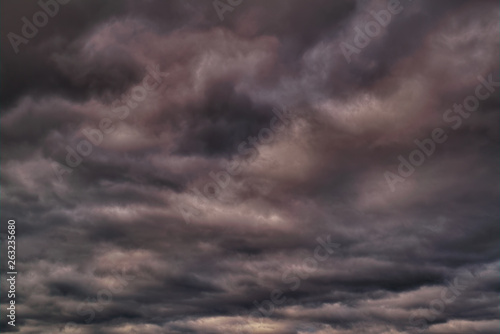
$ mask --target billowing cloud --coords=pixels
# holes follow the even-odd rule
[[[111,1],[46,1],[26,3],[2,2],[1,110],[0,115],[1,169],[2,254],[7,254],[7,219],[16,220],[16,327],[3,315],[0,326],[4,332],[105,334],[138,333],[305,333],[328,334],[381,333],[498,333],[499,250],[498,246],[499,30],[498,2],[490,1],[320,1]],[[51,13],[33,36],[26,38],[26,28],[43,9]],[[1,308],[5,310],[10,302],[2,283]],[[4,256],[0,266],[4,283],[9,270]],[[10,32],[27,40],[17,45]]]

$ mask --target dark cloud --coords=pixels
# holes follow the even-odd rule
[[[16,54],[9,40],[8,32],[21,33],[23,15],[30,20],[41,7],[37,2],[2,2],[1,117],[0,122],[2,207],[1,239],[6,255],[7,219],[16,219],[18,282],[16,328],[2,318],[0,328],[4,332],[108,334],[135,333],[315,333],[319,334],[388,333],[498,333],[498,227],[499,49],[498,3],[493,1],[400,1],[401,11],[348,60],[340,44],[356,45],[358,31],[375,20],[373,12],[387,11],[392,1],[220,1],[227,6],[221,22],[213,1],[86,1],[72,0],[58,11]],[[9,300],[2,284],[1,305],[4,310]],[[441,141],[432,140],[442,128]],[[0,266],[7,273],[5,260]]]

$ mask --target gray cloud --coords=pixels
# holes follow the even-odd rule
[[[498,3],[491,1],[402,1],[404,9],[348,63],[339,45],[354,42],[357,30],[373,19],[370,12],[387,9],[386,1],[243,1],[220,20],[211,2],[183,1],[70,1],[16,54],[6,35],[21,32],[23,16],[30,17],[41,8],[34,1],[25,6],[2,2],[1,112],[0,117],[2,218],[17,220],[17,265],[16,328],[1,319],[0,330],[25,333],[214,333],[308,333],[327,334],[386,333],[498,333],[498,283],[498,89],[496,85],[455,131],[442,115],[476,91],[480,76],[498,82]],[[383,173],[397,173],[400,155],[406,157],[437,128],[442,128],[448,138],[392,191]],[[89,129],[99,129],[104,118],[112,119],[114,130],[104,136],[76,167],[67,165],[68,146],[76,151]],[[147,76],[149,65],[168,75],[135,106],[131,96]],[[305,265],[305,259],[313,257],[320,237],[341,247],[313,270]],[[290,116],[267,142],[258,136],[278,121],[274,109],[286,109]],[[131,114],[121,120],[115,109],[128,103]],[[271,302],[273,291],[282,291],[286,303]],[[203,191],[210,182],[217,188],[216,197]],[[5,310],[8,300],[2,284],[1,307]],[[1,224],[1,241],[7,238],[7,224]],[[194,213],[187,224],[181,207]],[[54,165],[70,171],[58,178]],[[258,307],[272,304],[273,312]],[[6,262],[1,262],[2,273],[7,272]]]

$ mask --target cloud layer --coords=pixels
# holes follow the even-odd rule
[[[23,34],[23,16],[30,20],[42,7],[35,3],[2,2],[1,112],[0,117],[2,242],[7,236],[7,218],[17,221],[17,311],[16,328],[1,319],[0,330],[25,333],[216,333],[305,333],[328,334],[381,333],[498,333],[499,254],[498,250],[499,50],[499,9],[496,1],[257,1],[72,1],[66,4],[57,3],[58,12],[16,51],[7,33]],[[400,9],[371,38],[368,26],[392,6]],[[342,42],[358,49],[346,58]],[[4,311],[8,302],[2,286],[1,306]],[[432,141],[437,128],[443,141]]]

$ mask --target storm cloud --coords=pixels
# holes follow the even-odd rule
[[[497,1],[365,0],[312,0],[121,1],[45,0],[1,3],[0,165],[2,254],[7,254],[7,219],[16,220],[16,327],[7,324],[6,256],[2,256],[1,330],[5,332],[106,334],[209,333],[345,334],[368,333],[497,333],[499,329],[499,171],[499,6]]]

